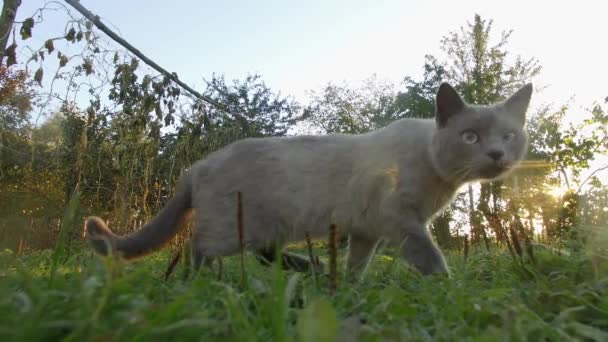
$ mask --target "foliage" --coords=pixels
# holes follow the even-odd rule
[[[320,91],[311,90],[309,93],[310,103],[306,110],[312,122],[328,133],[362,133],[385,126],[396,118],[396,111],[393,105],[395,94],[392,84],[381,81],[374,75],[364,81],[360,87],[356,88],[350,86],[345,83],[341,85],[328,84],[325,88]]]
[[[520,56],[516,56],[513,62],[509,64],[509,53],[506,47],[512,31],[503,31],[497,43],[493,43],[492,29],[493,21],[482,19],[480,15],[476,14],[473,23],[469,22],[458,31],[453,31],[442,38],[441,47],[448,57],[446,69],[448,79],[457,85],[466,101],[477,104],[489,104],[505,98],[505,96],[512,93],[529,80],[540,73],[541,67],[535,58],[525,59]]]
[[[250,136],[278,136],[285,135],[289,127],[300,120],[299,105],[289,97],[283,97],[279,94],[274,94],[272,90],[266,86],[259,74],[247,75],[243,81],[233,80],[231,85],[226,83],[224,76],[219,76],[214,74],[212,78],[207,84],[207,88],[204,94],[220,103],[224,104],[230,113],[239,113],[240,117],[228,116],[221,110],[210,105],[205,108],[210,123],[218,127],[225,127],[238,126]]]
[[[78,186],[81,194],[78,216],[93,214],[111,218],[113,226],[124,232],[134,229],[153,216],[171,195],[179,175],[193,163],[229,143],[242,138],[284,135],[305,120],[326,133],[361,133],[380,128],[399,118],[410,117],[432,118],[434,111],[434,94],[440,83],[446,81],[456,85],[469,102],[485,104],[500,100],[540,72],[539,61],[511,55],[506,47],[511,31],[504,32],[495,40],[491,22],[476,15],[472,22],[445,36],[441,42],[443,56],[426,55],[420,80],[405,76],[401,84],[395,85],[372,76],[357,86],[330,83],[322,89],[309,91],[310,101],[304,105],[269,88],[260,75],[252,74],[240,80],[228,81],[219,73],[206,82],[203,95],[222,105],[218,108],[186,93],[166,75],[157,74],[138,59],[100,38],[100,34],[90,22],[72,16],[61,3],[49,2],[19,24],[21,28],[20,47],[32,36],[50,34],[39,30],[45,12],[66,11],[67,22],[63,32],[44,38],[40,46],[26,49],[14,56],[20,63],[3,69],[2,124],[0,138],[0,184],[4,198],[21,198],[4,209],[14,217],[1,219],[2,233],[14,238],[2,242],[11,247],[34,232],[35,220],[46,220],[40,229],[55,237],[62,224],[62,210]],[[563,120],[567,106],[554,111],[548,106],[529,121],[531,148],[526,165],[507,180],[470,189],[469,196],[459,195],[454,203],[432,223],[430,228],[443,247],[456,248],[462,245],[467,226],[472,227],[473,242],[496,239],[504,243],[505,232],[518,220],[530,236],[541,221],[546,237],[559,237],[558,231],[566,231],[577,222],[601,222],[601,195],[605,186],[592,176],[581,179],[581,175],[596,157],[606,153],[606,113],[598,104],[592,109],[590,119],[567,128]],[[570,194],[559,199],[547,194],[566,177]],[[46,242],[27,245],[49,247],[52,240],[41,234]],[[30,229],[7,228],[25,226]]]
[[[433,55],[426,55],[425,59],[423,76],[421,81],[417,81],[408,76],[404,79],[405,91],[401,92],[397,95],[393,106],[401,113],[400,117],[408,117],[433,118],[435,113],[435,105],[434,101],[436,92],[440,84],[446,80],[446,71],[444,66],[440,64],[438,60]]]
[[[5,134],[10,132],[22,136],[28,127],[29,112],[33,106],[31,104],[33,95],[28,83],[26,71],[20,70],[14,70],[4,65],[0,65],[0,127]]]
[[[384,255],[378,255],[371,264],[368,275],[360,282],[348,284],[340,280],[335,296],[329,296],[326,279],[291,273],[278,274],[287,279],[282,286],[274,286],[274,275],[252,257],[245,258],[250,287],[240,290],[239,258],[225,258],[222,281],[214,281],[216,275],[207,271],[186,282],[175,276],[167,281],[161,280],[169,253],[162,253],[137,263],[125,265],[115,260],[100,261],[88,252],[73,254],[58,266],[53,281],[49,281],[49,253],[44,252],[18,257],[4,251],[0,257],[4,279],[0,284],[0,339],[7,340],[165,339],[178,337],[182,340],[277,340],[277,332],[283,330],[288,340],[325,340],[337,335],[337,340],[467,340],[471,339],[546,340],[605,340],[608,327],[608,283],[605,251],[595,249],[565,256],[537,247],[535,265],[526,261],[523,265],[503,249],[494,249],[491,253],[473,250],[465,263],[460,252],[448,255],[454,278],[422,277]],[[277,317],[277,300],[286,304],[285,312]]]
[[[581,122],[565,123],[570,106],[541,108],[527,123],[530,147],[526,162],[505,181],[482,185],[478,193],[469,188],[468,198],[462,195],[430,225],[436,239],[448,252],[453,278],[422,277],[385,254],[377,255],[365,280],[347,285],[341,281],[334,297],[327,290],[327,279],[282,272],[280,266],[269,272],[252,258],[245,259],[249,287],[237,289],[241,274],[236,260],[226,258],[222,283],[207,271],[186,282],[176,278],[162,282],[165,253],[131,265],[110,259],[101,262],[81,247],[80,220],[91,213],[109,218],[120,234],[135,229],[155,214],[171,194],[178,176],[194,162],[237,139],[284,135],[305,119],[327,133],[364,133],[403,117],[433,117],[435,91],[443,80],[456,85],[467,101],[484,105],[498,101],[541,72],[537,60],[512,57],[507,48],[510,30],[494,40],[491,22],[476,15],[474,21],[442,38],[442,59],[427,54],[421,80],[406,77],[397,87],[372,75],[359,86],[331,83],[319,90],[310,90],[310,102],[304,105],[269,88],[258,74],[229,82],[214,73],[202,94],[223,105],[219,108],[190,97],[166,75],[156,74],[131,55],[104,41],[90,22],[72,16],[60,2],[50,1],[19,24],[19,34],[7,50],[9,66],[0,65],[0,240],[1,244],[17,248],[0,253],[0,340],[160,339],[178,336],[186,340],[284,340],[294,336],[301,340],[365,339],[414,340],[507,339],[511,340],[608,339],[608,283],[605,224],[608,219],[608,189],[596,175],[608,167],[588,168],[608,151],[608,113],[597,103]],[[67,17],[64,31],[53,35],[38,29],[47,11],[64,11]],[[461,255],[463,225],[472,228],[474,245]],[[39,47],[16,48],[35,35],[45,35]],[[522,237],[523,244],[532,260],[524,259],[516,236]],[[488,250],[479,247],[482,236]]]
[[[55,222],[61,220],[61,207],[67,203],[78,184],[82,194],[80,214],[112,215],[114,225],[129,230],[151,217],[172,193],[175,182],[183,170],[212,151],[241,138],[283,134],[302,117],[300,107],[293,99],[277,94],[267,87],[259,75],[248,75],[243,81],[235,80],[229,85],[222,76],[214,75],[203,94],[224,105],[221,109],[192,98],[165,75],[158,75],[123,50],[118,50],[99,36],[100,32],[89,21],[73,17],[63,4],[49,1],[21,23],[21,40],[14,43],[20,45],[33,36],[52,34],[37,30],[45,14],[51,11],[64,12],[68,18],[64,31],[49,39],[45,37],[41,46],[18,50],[31,52],[14,56],[21,64],[11,66],[35,71],[27,78],[26,71],[13,71],[2,65],[2,116],[0,176],[4,177],[6,188],[5,196],[16,196],[15,188],[26,200],[20,202],[16,211],[27,213],[40,209],[40,202],[52,194],[54,212],[43,211]],[[29,104],[34,92],[38,101],[33,106]],[[3,230],[15,225],[5,222]],[[40,182],[48,185],[44,187],[33,186]],[[11,245],[17,242],[9,240],[2,242]],[[19,241],[23,234],[15,232]]]

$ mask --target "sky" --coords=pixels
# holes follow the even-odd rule
[[[435,0],[413,1],[382,0],[318,1],[264,1],[234,0],[212,1],[177,0],[173,1],[147,0],[80,0],[83,5],[100,16],[105,23],[116,28],[121,36],[168,70],[176,72],[182,80],[199,90],[204,88],[203,78],[210,79],[213,72],[226,75],[227,79],[241,78],[256,71],[275,90],[303,99],[306,90],[319,88],[329,82],[360,81],[376,73],[379,78],[398,83],[407,75],[416,77],[421,75],[425,53],[440,55],[440,41],[443,36],[472,20],[475,13],[494,20],[495,33],[505,29],[513,29],[509,49],[512,53],[537,58],[543,67],[542,74],[536,81],[538,87],[545,87],[534,99],[533,105],[546,102],[563,103],[576,94],[576,104],[587,106],[608,96],[606,57],[608,51],[607,4],[603,1],[496,1],[480,0],[441,1]],[[20,17],[32,12],[42,1],[25,1],[20,10]],[[66,18],[59,18],[52,25],[62,30]]]
[[[472,20],[475,13],[494,21],[495,34],[506,29],[514,29],[508,48],[511,53],[538,59],[543,68],[540,76],[534,80],[535,88],[543,90],[534,94],[531,106],[536,107],[546,103],[563,104],[574,96],[572,116],[580,115],[581,110],[608,96],[608,68],[606,63],[608,52],[607,2],[582,0],[574,1],[506,1],[470,0],[449,1],[429,0],[420,1],[392,0],[309,1],[191,0],[162,1],[158,0],[80,0],[81,3],[138,49],[197,90],[204,90],[204,79],[210,79],[213,73],[224,74],[227,79],[242,79],[249,73],[259,73],[272,89],[304,101],[307,90],[320,88],[330,82],[358,82],[376,73],[379,78],[398,84],[406,76],[421,77],[425,53],[441,56],[440,41],[443,36]],[[39,30],[64,31],[65,14],[48,14]],[[17,18],[26,18],[44,1],[23,1]]]

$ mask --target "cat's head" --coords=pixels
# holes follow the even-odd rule
[[[472,105],[465,103],[453,87],[444,82],[437,91],[435,105],[435,115],[437,130],[433,139],[431,150],[434,166],[444,179],[455,183],[479,180],[489,180],[499,178],[507,174],[524,156],[527,143],[527,136],[523,127],[526,119],[526,115],[532,92],[532,84],[527,84],[505,100],[489,106]]]

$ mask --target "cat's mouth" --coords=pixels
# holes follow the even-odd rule
[[[511,170],[512,166],[512,164],[507,162],[502,161],[500,162],[490,164],[485,168],[481,171],[481,173],[482,177],[487,178],[495,178],[500,176],[505,173],[506,173]]]

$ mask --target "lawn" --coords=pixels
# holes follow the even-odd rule
[[[251,341],[375,341],[472,340],[477,341],[608,340],[608,261],[605,249],[577,248],[549,249],[536,245],[532,260],[528,254],[514,257],[508,250],[496,247],[471,249],[466,259],[461,251],[447,252],[452,278],[437,276],[424,277],[384,253],[375,257],[365,277],[360,281],[346,281],[339,272],[337,292],[329,293],[327,278],[263,267],[251,256],[245,257],[246,283],[242,283],[239,257],[224,258],[221,280],[216,272],[204,271],[187,280],[183,279],[184,268],[179,264],[168,280],[163,280],[170,252],[161,252],[139,261],[126,264],[115,260],[102,260],[83,248],[69,256],[59,250],[38,252],[16,256],[9,250],[0,253],[0,340],[5,341],[110,341],[117,340],[146,341],[150,340]],[[324,248],[315,248],[315,254],[327,261]],[[340,251],[339,262],[343,261],[345,251]]]

